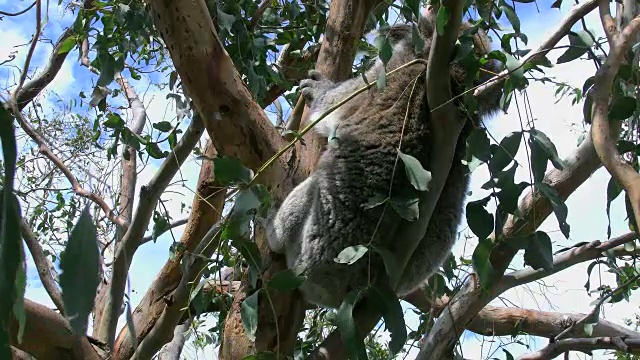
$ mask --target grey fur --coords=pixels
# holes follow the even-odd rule
[[[386,278],[385,268],[381,258],[375,251],[370,251],[352,265],[335,263],[334,259],[345,247],[370,244],[388,250],[402,245],[402,239],[393,238],[402,219],[389,207],[380,206],[368,209],[362,207],[375,196],[388,194],[392,183],[392,197],[409,193],[413,190],[406,177],[402,161],[397,162],[395,175],[392,179],[399,141],[402,132],[402,152],[416,157],[425,169],[430,170],[430,158],[437,155],[437,149],[430,149],[429,114],[423,65],[415,65],[401,70],[387,79],[386,87],[380,92],[374,86],[335,111],[316,125],[315,130],[327,137],[334,135],[338,138],[338,147],[329,146],[321,155],[315,171],[289,194],[267,226],[269,244],[274,252],[286,254],[288,268],[303,269],[308,278],[300,289],[309,302],[326,307],[337,308],[349,291]],[[460,137],[450,172],[425,234],[409,261],[396,291],[399,296],[405,295],[421,284],[439,268],[449,254],[455,240],[468,183],[466,168],[461,162],[465,154],[465,139],[481,117],[486,117],[497,110],[500,93],[496,92],[486,99],[478,100],[482,105],[479,114],[471,116]],[[335,104],[365,85],[360,76],[337,84],[325,79],[316,71],[310,71],[309,78],[300,82],[301,91],[312,111],[311,120],[315,119]],[[425,45],[422,51],[416,52],[411,41],[411,24],[395,25],[381,32],[391,39],[394,54],[386,66],[389,72],[416,58],[427,59],[435,26],[430,19],[422,18],[419,26]],[[460,65],[452,64],[452,89],[454,94],[461,93],[466,74]],[[372,82],[384,68],[380,60],[366,72],[367,79]],[[476,36],[476,53],[485,54],[488,48],[478,49],[478,43],[487,37]]]

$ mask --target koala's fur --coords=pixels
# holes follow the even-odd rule
[[[335,263],[334,259],[345,247],[370,244],[389,250],[402,245],[402,240],[394,237],[402,218],[388,205],[365,209],[364,205],[377,195],[386,196],[392,183],[392,198],[415,191],[408,180],[401,160],[396,161],[399,142],[402,133],[401,151],[418,159],[426,170],[430,170],[430,158],[437,155],[437,149],[430,149],[430,114],[427,102],[425,67],[419,64],[405,68],[386,78],[386,86],[380,91],[374,86],[345,104],[317,124],[315,130],[324,136],[337,138],[337,146],[328,146],[320,158],[315,171],[289,194],[267,227],[270,248],[275,252],[285,254],[289,268],[303,269],[308,278],[300,289],[309,302],[325,307],[337,308],[351,289],[364,287],[387,277],[381,256],[371,250],[352,265]],[[501,90],[484,99],[478,99],[480,106],[478,113],[470,116],[460,136],[450,172],[425,234],[411,257],[396,289],[397,295],[402,296],[419,286],[439,268],[449,254],[455,239],[468,182],[466,168],[461,162],[465,154],[466,137],[482,118],[497,112]],[[311,71],[309,77],[300,83],[302,94],[312,109],[311,121],[366,84],[359,76],[338,84],[325,79],[316,71]],[[388,36],[393,47],[393,54],[387,65],[388,72],[416,58],[427,59],[435,29],[434,19],[422,17],[418,25],[425,44],[423,50],[416,52],[412,43],[411,24],[394,25],[382,32]],[[452,63],[452,93],[456,95],[463,92],[467,74],[461,65]],[[486,34],[474,35],[475,54],[482,55],[489,51]],[[384,67],[380,60],[366,72],[367,81],[375,81]],[[476,84],[486,81],[490,77],[481,72]],[[490,62],[486,67],[495,72],[498,64]],[[466,22],[462,29],[470,27]]]

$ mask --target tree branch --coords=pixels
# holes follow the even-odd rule
[[[181,324],[175,327],[172,340],[164,346],[158,354],[158,360],[180,360],[180,356],[183,348],[187,339],[187,332],[191,324],[191,321],[186,321]]]
[[[564,19],[552,34],[540,45],[536,51],[532,51],[519,62],[523,65],[529,63],[543,57],[556,46],[559,41],[566,36],[576,22],[584,17],[598,6],[598,0],[588,0],[583,3],[575,5],[570,11],[568,16]],[[507,78],[509,74],[509,70],[505,70],[497,76],[476,89],[474,92],[474,97],[480,97],[484,94],[490,93],[498,89]]]
[[[24,85],[17,95],[18,108],[21,110],[30,102],[45,88],[50,84],[58,73],[67,57],[69,52],[60,53],[59,51],[62,45],[67,39],[73,35],[73,29],[70,27],[64,30],[54,45],[48,61],[44,68],[34,77]],[[85,0],[82,8],[87,8],[92,6],[93,0]],[[79,11],[77,16],[81,17],[84,12]]]
[[[459,331],[485,306],[496,296],[496,288],[485,291],[480,287],[475,273],[470,278],[455,295],[451,305],[446,308],[436,322],[429,334],[421,350],[424,359],[441,359],[446,358],[446,354],[450,354],[459,336]],[[589,137],[583,141],[575,152],[564,161],[566,165],[564,170],[553,169],[546,174],[544,181],[555,189],[564,201],[601,165],[593,147],[593,143]],[[532,233],[552,211],[552,206],[546,197],[535,190],[527,194],[519,205],[520,218],[509,217],[503,229],[503,236],[507,239]],[[574,8],[567,19],[561,23],[559,30],[553,34],[549,40],[544,42],[538,52],[553,48],[562,37],[558,33],[564,29],[568,29],[585,14],[596,6],[596,2],[589,1]],[[508,240],[494,248],[491,258],[492,265],[500,277],[517,252],[507,245]],[[480,96],[491,90],[490,86],[476,91],[475,95]]]
[[[551,343],[539,351],[522,356],[519,360],[550,360],[564,353],[571,351],[579,351],[589,354],[591,351],[601,349],[612,349],[621,351],[627,353],[638,353],[640,350],[640,338],[632,338],[628,339],[623,337],[598,337],[600,338],[576,339],[569,339]]]
[[[36,5],[36,1],[35,0],[32,4],[23,10],[13,13],[8,12],[0,10],[0,15],[12,17],[14,16],[18,16],[24,14]]]
[[[225,191],[213,181],[213,162],[205,161],[201,167],[196,190],[189,219],[180,241],[184,250],[177,252],[173,258],[168,259],[160,272],[149,288],[133,313],[133,322],[137,340],[140,344],[153,328],[165,311],[184,313],[184,309],[174,305],[173,294],[182,276],[182,269],[181,264],[185,255],[189,253],[193,253],[207,232],[220,218],[225,199]],[[130,360],[135,350],[128,327],[124,327],[118,336],[113,354],[113,360]],[[218,156],[210,140],[208,141],[203,154],[210,159]],[[171,341],[172,331],[166,334],[167,341]],[[212,254],[204,254],[209,257]]]
[[[591,130],[591,135],[598,156],[607,170],[626,191],[633,209],[636,224],[640,224],[640,177],[634,168],[623,159],[618,152],[617,145],[619,121],[614,121],[618,124],[613,124],[608,118],[610,93],[614,80],[629,48],[635,41],[635,36],[640,28],[640,17],[636,17],[619,33],[613,36],[613,40],[610,44],[610,51],[604,64],[597,72],[594,80],[593,97],[593,118]],[[610,26],[611,18],[608,9],[609,3],[600,7],[603,27]]]
[[[18,343],[16,336],[19,324],[14,319],[10,333],[14,335],[11,339],[11,344],[15,347],[39,359],[102,360],[102,358],[93,347],[85,336],[75,336],[71,327],[67,320],[61,315],[46,307],[28,299],[24,299],[24,304],[26,317],[25,330],[22,343]]]
[[[185,218],[186,219],[181,219],[170,223],[167,230],[176,228],[181,226],[187,224],[189,219]],[[148,235],[150,236],[146,236],[142,239],[141,244],[142,245],[153,240],[153,235]]]
[[[20,223],[20,228],[21,234],[31,254],[37,269],[41,281],[46,291],[61,314],[65,315],[64,307],[64,303],[62,299],[62,294],[55,281],[52,272],[55,271],[53,266],[44,253],[42,248],[39,243],[37,238],[30,228],[25,219],[22,219]]]
[[[184,135],[161,165],[158,171],[147,185],[140,189],[140,200],[130,225],[115,253],[109,290],[106,295],[104,313],[98,329],[98,338],[113,348],[119,315],[122,304],[128,271],[134,254],[141,242],[148,227],[154,209],[160,197],[184,161],[189,155],[199,140],[204,131],[203,124],[200,116],[196,113]]]

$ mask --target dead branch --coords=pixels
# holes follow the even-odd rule
[[[64,304],[61,292],[54,279],[53,273],[56,271],[53,265],[45,255],[37,237],[30,228],[25,219],[22,219],[20,223],[20,228],[21,234],[31,254],[37,269],[41,281],[45,289],[60,313],[64,315]]]
[[[190,125],[181,139],[161,165],[158,171],[146,186],[141,187],[139,195],[140,199],[131,223],[115,253],[109,290],[106,295],[104,312],[98,328],[98,338],[113,348],[119,315],[123,299],[128,271],[134,254],[141,242],[148,227],[155,206],[169,183],[196,145],[204,131],[203,123],[198,114],[192,118]]]
[[[576,339],[571,339],[563,340],[551,343],[542,349],[533,353],[527,354],[521,357],[520,360],[550,360],[564,353],[571,351],[578,351],[589,354],[594,350],[607,349],[619,350],[625,353],[637,353],[640,349],[640,338],[608,337],[598,337],[600,338]]]

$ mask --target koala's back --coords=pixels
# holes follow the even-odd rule
[[[391,193],[391,197],[401,196],[412,187],[406,175],[403,162],[399,159],[397,150],[402,137],[401,151],[418,159],[426,170],[430,169],[429,113],[426,99],[424,66],[416,65],[388,78],[386,87],[380,92],[374,88],[353,100],[360,105],[347,117],[341,120],[336,132],[338,146],[328,148],[323,154],[313,175],[317,184],[317,206],[313,207],[302,237],[301,252],[294,266],[307,269],[308,279],[300,289],[309,301],[328,307],[338,307],[346,294],[354,288],[363,287],[386,276],[385,267],[379,255],[371,250],[355,263],[350,265],[336,263],[334,259],[345,248],[356,245],[371,245],[391,250],[394,235],[402,218],[389,206],[365,207],[375,199],[383,199]],[[442,263],[441,258],[448,255],[452,242],[452,234],[440,237],[444,232],[455,232],[466,186],[465,177],[460,158],[454,161],[455,172],[461,175],[456,181],[447,181],[443,193],[449,200],[440,202],[429,224],[426,235],[408,264],[409,273],[403,274],[399,289],[404,293],[418,285]],[[438,248],[438,254],[428,254]]]

